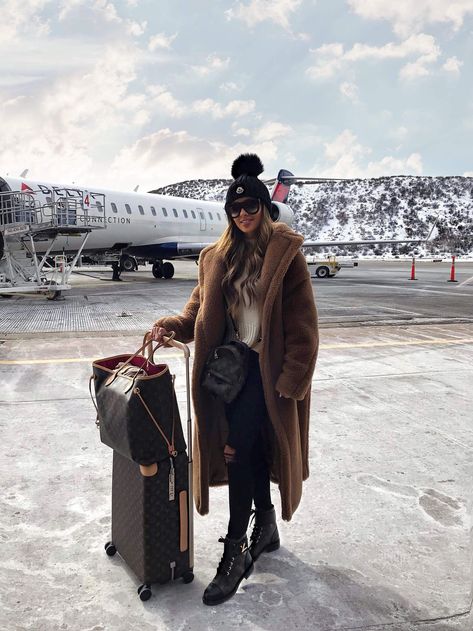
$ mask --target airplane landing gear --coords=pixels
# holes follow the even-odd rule
[[[162,278],[163,274],[162,266],[162,262],[160,261],[156,261],[153,263],[152,270],[153,276],[156,278]]]
[[[175,270],[173,265],[169,262],[156,261],[153,263],[152,272],[154,277],[157,278],[166,278],[164,279],[173,278]]]
[[[163,274],[164,278],[172,278],[174,275],[174,266],[169,262],[167,262],[163,264]]]

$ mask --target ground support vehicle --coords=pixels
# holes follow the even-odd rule
[[[312,256],[307,256],[306,258],[311,278],[323,278],[334,277],[338,273],[342,266],[337,261],[335,256],[330,256],[326,258],[322,259]]]

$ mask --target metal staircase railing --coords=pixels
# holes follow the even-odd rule
[[[105,194],[78,192],[76,196],[71,189],[54,189],[50,196],[46,196],[40,191],[33,192],[5,191],[0,192],[0,295],[19,292],[40,292],[54,298],[58,297],[63,289],[70,289],[69,278],[82,252],[92,230],[106,228],[105,203]],[[56,244],[57,239],[66,235],[82,235],[81,242],[76,245],[70,263],[65,257],[60,264],[48,271],[47,258],[58,251]],[[46,252],[39,255],[36,250],[36,240],[49,241]]]

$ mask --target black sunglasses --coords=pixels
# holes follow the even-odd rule
[[[232,218],[236,218],[240,215],[241,209],[244,209],[246,213],[252,215],[256,214],[259,210],[259,198],[252,198],[247,200],[239,202],[233,202],[226,207],[227,214],[228,212]]]

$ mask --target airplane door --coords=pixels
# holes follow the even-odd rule
[[[200,229],[201,231],[205,231],[206,229],[206,219],[204,213],[202,209],[196,208],[198,209],[196,209],[199,214],[200,218]]]

